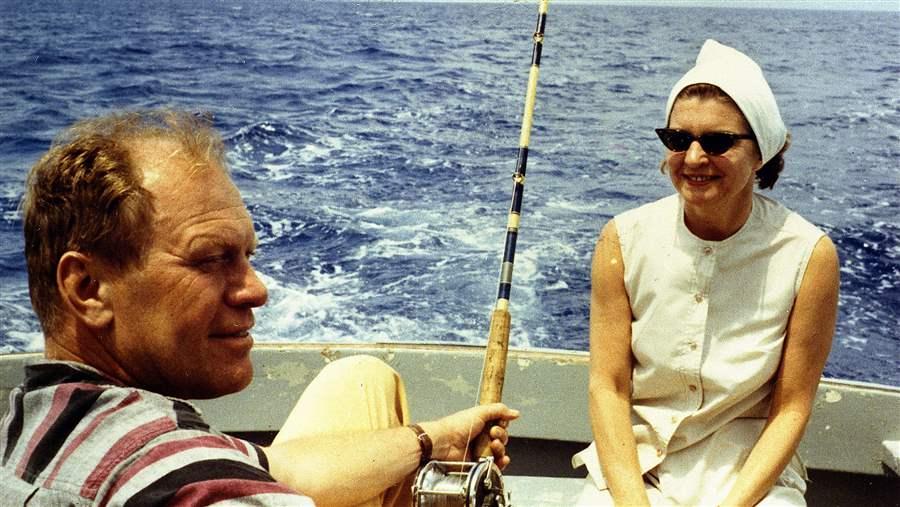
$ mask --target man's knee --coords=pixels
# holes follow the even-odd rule
[[[383,360],[369,355],[352,355],[334,361],[325,366],[316,379],[318,397],[339,400],[340,413],[345,414],[353,408],[358,415],[358,419],[368,421],[365,427],[373,429],[390,427],[406,423],[408,416],[408,409],[404,384],[399,374]]]
[[[322,374],[329,376],[335,375],[346,380],[352,381],[354,379],[371,382],[395,381],[399,378],[399,374],[392,367],[382,360],[376,357],[363,354],[347,356],[328,363],[322,370]]]

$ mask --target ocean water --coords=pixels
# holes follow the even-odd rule
[[[121,108],[175,106],[212,112],[227,141],[232,172],[254,218],[261,245],[255,264],[270,288],[270,302],[257,313],[256,338],[265,341],[430,341],[484,343],[495,298],[536,12],[536,3],[407,3],[208,1],[203,2],[3,1],[0,38],[0,352],[41,350],[41,335],[28,301],[18,206],[26,173],[58,130],[79,118]],[[661,126],[668,89],[690,65],[704,39],[713,38],[745,50],[763,64],[794,138],[785,171],[771,195],[827,231],[839,247],[842,276],[839,322],[826,376],[900,385],[900,31],[900,13],[626,7],[550,3],[511,300],[512,345],[586,350],[590,258],[599,227],[616,213],[672,192],[657,166],[663,154],[652,128]]]

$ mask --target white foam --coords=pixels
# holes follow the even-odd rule
[[[44,350],[44,338],[42,332],[7,331],[7,335],[13,343],[5,343],[0,346],[0,355],[23,352],[39,352]]]

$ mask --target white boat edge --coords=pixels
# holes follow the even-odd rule
[[[379,357],[400,372],[407,388],[413,420],[428,420],[471,405],[477,396],[483,359],[483,347],[475,345],[439,343],[283,343],[265,342],[256,344],[252,353],[255,368],[253,383],[242,392],[217,399],[196,401],[210,424],[225,432],[272,432],[278,429],[306,385],[326,363],[346,355],[367,354]],[[823,378],[819,386],[813,413],[800,449],[800,455],[809,468],[857,474],[897,476],[900,459],[900,388],[864,382]],[[587,403],[588,353],[548,349],[513,349],[509,353],[503,399],[507,404],[522,411],[522,417],[511,426],[511,454],[515,460],[515,437],[585,444],[591,440]],[[21,382],[24,365],[42,358],[41,353],[0,354],[0,416],[6,414],[10,390]]]

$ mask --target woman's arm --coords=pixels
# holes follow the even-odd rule
[[[771,409],[765,428],[740,472],[737,481],[722,505],[754,505],[762,499],[772,487],[791,459],[802,437],[809,418],[819,382],[831,346],[836,320],[839,285],[839,263],[835,246],[828,237],[823,237],[816,245],[812,254],[787,325],[784,349],[773,392]]]
[[[632,314],[624,283],[624,269],[616,224],[611,220],[604,228],[596,246],[592,263],[592,282],[590,312],[590,363],[589,404],[591,423],[603,474],[616,504],[631,505],[649,505],[639,465],[635,439],[630,419],[632,370],[631,331]]]

